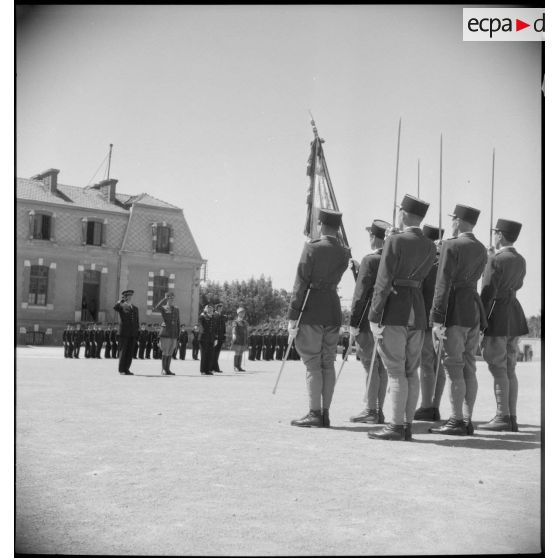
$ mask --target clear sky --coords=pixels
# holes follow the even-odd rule
[[[454,6],[143,6],[25,6],[17,31],[17,176],[27,177],[52,167],[60,169],[60,183],[85,187],[114,143],[110,177],[118,179],[117,191],[132,194],[145,192],[182,207],[213,281],[240,280],[263,274],[272,278],[275,287],[291,290],[302,246],[308,181],[305,172],[312,132],[307,109],[311,109],[324,143],[325,154],[353,256],[360,260],[369,250],[366,227],[375,217],[391,221],[398,119],[402,118],[398,198],[405,192],[416,194],[418,158],[421,166],[421,196],[432,204],[424,222],[438,224],[439,144],[443,133],[443,226],[450,228],[448,213],[458,202],[482,209],[476,236],[488,244],[492,148],[496,149],[494,220],[501,216],[524,223],[516,248],[527,258],[528,274],[518,297],[529,316],[541,309],[541,43],[517,42],[462,42],[462,7]],[[347,271],[339,290],[347,305],[355,282]]]

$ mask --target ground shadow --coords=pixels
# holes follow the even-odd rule
[[[532,450],[540,447],[540,441],[534,441],[530,442],[522,441],[517,441],[513,439],[484,438],[473,436],[471,437],[456,437],[451,439],[437,440],[413,439],[413,443],[422,444],[429,444],[441,446],[477,449],[498,450],[507,450],[511,451]]]

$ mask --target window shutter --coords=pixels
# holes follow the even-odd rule
[[[34,218],[35,214],[34,210],[30,210],[32,211],[29,211],[29,238],[32,239],[34,234]]]
[[[107,221],[106,220],[102,223],[101,228],[101,244],[102,246],[106,246],[106,233],[107,233],[106,229],[107,225]]]
[[[152,225],[152,251],[155,252],[156,252],[157,246],[157,225],[158,224],[154,223]]]
[[[168,225],[169,235],[169,253],[172,254],[174,253],[174,238],[173,229],[171,225]]]
[[[82,218],[82,244],[85,245],[87,241],[87,218]]]

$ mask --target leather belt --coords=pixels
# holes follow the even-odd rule
[[[401,278],[397,278],[392,281],[393,286],[398,286],[416,288],[421,288],[422,286],[422,281],[410,279]]]

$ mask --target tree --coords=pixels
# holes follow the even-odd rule
[[[527,321],[529,330],[529,337],[540,338],[542,329],[541,320],[541,314],[537,314],[539,315],[529,317]]]

